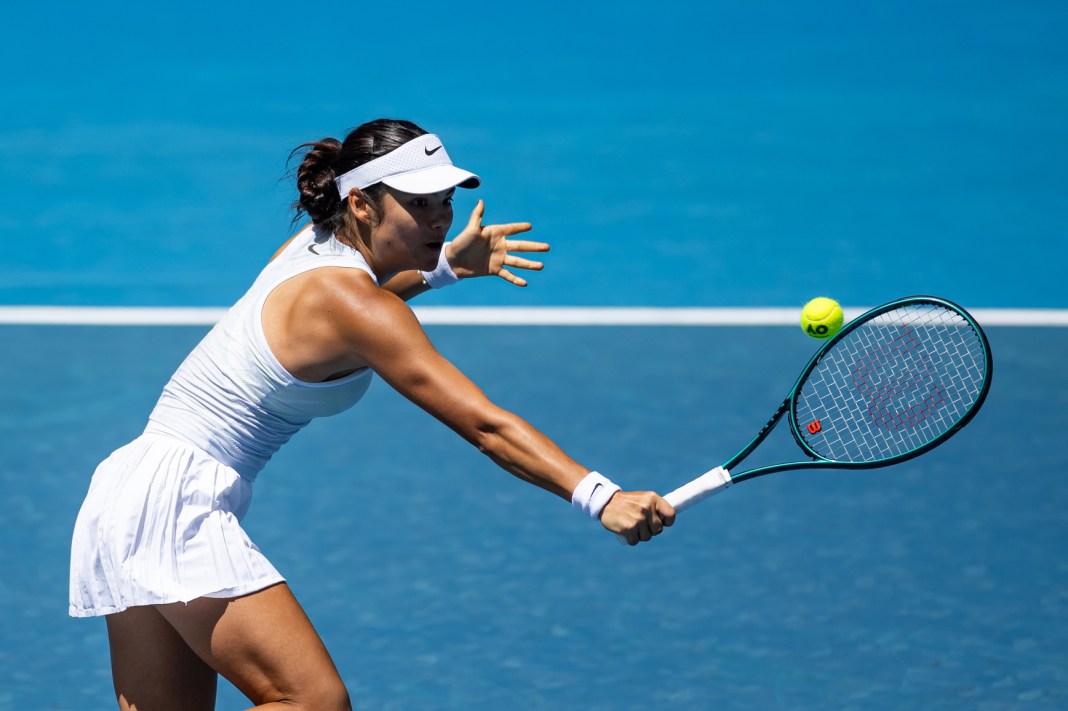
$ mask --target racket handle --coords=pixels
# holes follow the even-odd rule
[[[696,478],[664,496],[664,499],[670,503],[677,513],[685,510],[705,499],[727,488],[733,483],[728,471],[722,467],[717,467]],[[627,539],[618,533],[616,538],[624,545],[628,544]]]
[[[729,472],[722,467],[717,467],[673,491],[663,497],[679,512],[683,511],[730,486],[732,482]]]

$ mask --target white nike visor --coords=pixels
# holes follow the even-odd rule
[[[418,194],[436,193],[453,187],[476,188],[481,182],[478,176],[453,165],[438,135],[425,134],[405,143],[391,152],[367,162],[338,177],[336,181],[341,198],[346,199],[352,188],[363,189],[380,182],[405,193]]]

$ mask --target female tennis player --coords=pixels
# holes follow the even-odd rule
[[[239,526],[250,503],[253,480],[275,451],[313,418],[336,414],[354,405],[365,392],[373,373],[469,441],[509,473],[560,496],[633,545],[657,535],[675,519],[673,507],[653,492],[624,492],[602,475],[581,466],[523,419],[494,405],[475,385],[433,348],[405,299],[473,276],[497,276],[521,287],[527,283],[513,269],[541,269],[541,263],[514,254],[546,251],[548,245],[511,238],[530,229],[527,223],[482,226],[484,204],[479,200],[464,228],[451,243],[445,240],[453,220],[452,198],[455,187],[477,188],[480,178],[453,165],[439,138],[406,121],[378,120],[360,126],[342,142],[330,138],[298,148],[305,153],[296,174],[298,217],[305,212],[312,222],[281,247],[250,288],[188,356],[165,387],[142,436],[113,453],[97,468],[75,525],[71,558],[70,612],[74,617],[106,616],[115,688],[119,709],[214,709],[217,675],[222,673],[260,709],[350,709],[348,693],[325,647],[282,577]]]

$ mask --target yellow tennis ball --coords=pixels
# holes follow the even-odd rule
[[[805,333],[814,338],[821,339],[828,339],[837,333],[843,325],[844,315],[840,306],[835,300],[824,297],[818,297],[809,301],[804,307],[801,314],[801,326]]]

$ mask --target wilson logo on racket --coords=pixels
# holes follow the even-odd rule
[[[805,426],[809,434],[814,435],[818,433],[822,430],[822,426],[820,420],[818,419]]]
[[[852,378],[855,388],[868,405],[868,417],[877,427],[898,430],[916,427],[935,415],[945,402],[945,390],[937,375],[937,371],[924,345],[913,328],[903,324],[895,337],[887,343],[859,358],[853,369]]]

